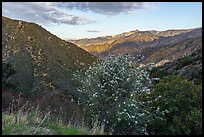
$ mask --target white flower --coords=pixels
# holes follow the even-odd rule
[[[169,113],[169,112],[166,108],[165,112]]]
[[[135,116],[132,116],[132,118],[135,118]]]
[[[92,95],[93,97],[97,97],[97,92]]]
[[[121,121],[120,117],[119,119],[118,117],[118,121]]]
[[[144,113],[140,113],[137,115],[142,116],[144,115]]]
[[[127,114],[130,119],[131,117],[129,114],[129,113],[126,112],[126,114]]]

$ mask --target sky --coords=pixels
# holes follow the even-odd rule
[[[87,38],[93,38],[101,36],[114,35],[129,31],[138,30],[142,31],[149,30],[156,30],[161,31],[171,29],[186,29],[193,28],[202,27],[202,2],[2,2],[2,15],[8,17],[12,19],[18,19],[23,20],[29,22],[33,22],[38,24],[53,34],[65,40]]]

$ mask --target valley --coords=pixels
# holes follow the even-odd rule
[[[92,134],[141,135],[198,134],[202,134],[201,127],[201,121],[202,109],[201,110],[202,99],[202,28],[178,29],[174,29],[163,31],[158,31],[154,30],[144,31],[135,30],[111,36],[102,36],[95,38],[88,38],[66,41],[61,39],[36,23],[12,19],[2,16],[2,94],[3,134],[55,134],[59,135],[82,134],[94,135]],[[14,126],[16,130],[12,130]]]

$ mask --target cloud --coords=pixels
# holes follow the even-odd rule
[[[47,2],[3,2],[2,7],[2,15],[15,18],[22,19],[28,21],[35,22],[41,24],[48,24],[46,25],[55,24],[63,24],[76,25],[80,25],[94,23],[94,21],[89,19],[88,19],[78,16],[72,14],[68,14],[59,10],[54,4],[55,3]]]
[[[122,13],[131,13],[136,10],[139,9],[146,9],[151,7],[149,3],[143,2],[58,2],[54,5],[62,8],[73,9],[85,11],[91,11],[97,13],[109,15],[116,15]]]
[[[49,25],[52,24],[63,24],[76,25],[80,25],[96,23],[96,22],[90,19],[77,15],[69,14],[65,13],[65,11],[70,11],[74,9],[76,10],[85,11],[83,12],[90,11],[96,13],[102,14],[109,15],[113,16],[122,13],[134,13],[139,9],[146,9],[151,7],[149,3],[141,2],[2,2],[2,14],[3,16],[7,16],[13,18],[20,19],[32,22],[35,22],[39,24]]]
[[[87,30],[87,32],[94,33],[99,33],[101,31],[93,30]]]

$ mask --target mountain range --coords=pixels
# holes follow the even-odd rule
[[[156,63],[157,65],[161,65],[165,63],[192,53],[194,51],[202,47],[202,28],[196,28],[194,29],[185,29],[175,30],[157,31],[153,30],[147,31],[141,31],[137,30],[128,32],[124,32],[124,33],[112,36],[107,36],[88,39],[70,40],[72,42],[78,45],[85,50],[94,55],[100,58],[107,57],[110,53],[116,56],[128,54],[135,58],[132,60],[136,61],[140,60],[140,62],[145,64],[148,63]]]
[[[128,54],[131,56],[133,61],[138,62],[142,65],[150,63],[155,63],[156,68],[152,71],[152,76],[159,77],[163,75],[180,74],[186,76],[189,80],[194,80],[199,84],[202,80],[202,28],[177,30],[157,31],[153,30],[149,31],[142,31],[136,30],[112,36],[107,36],[89,39],[83,39],[66,41],[59,38],[37,24],[20,20],[15,20],[2,16],[2,64],[8,64],[16,71],[9,76],[2,71],[2,72],[6,77],[1,82],[7,82],[15,87],[14,93],[21,93],[27,99],[40,105],[43,110],[51,106],[54,111],[58,113],[62,107],[62,117],[68,121],[73,118],[77,120],[83,118],[82,106],[78,105],[75,99],[80,98],[81,100],[86,99],[85,95],[77,90],[79,83],[74,79],[74,74],[78,74],[83,75],[84,71],[93,63],[99,61],[111,54],[118,56]],[[10,100],[12,99],[9,88],[2,89],[2,101],[4,105]],[[1,66],[5,70],[7,65]]]

